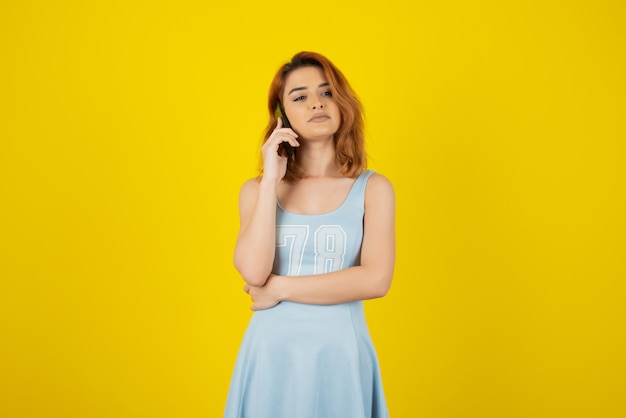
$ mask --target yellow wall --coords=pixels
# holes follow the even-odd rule
[[[231,262],[236,229],[239,184],[256,173],[258,145],[265,122],[265,101],[270,79],[278,66],[299,50],[314,50],[329,56],[348,76],[366,107],[370,167],[387,175],[395,184],[398,202],[398,256],[393,288],[386,298],[366,303],[370,329],[378,350],[391,417],[466,418],[622,417],[626,415],[626,221],[626,5],[618,1],[422,2],[390,0],[374,6],[356,0],[343,2],[97,1],[16,1],[0,4],[0,134],[1,236],[0,275],[0,417],[38,417],[220,417],[239,343],[250,315],[249,302]]]

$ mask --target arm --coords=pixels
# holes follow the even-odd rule
[[[289,128],[282,128],[282,122],[280,118],[277,127],[262,147],[264,167],[264,173],[262,178],[249,180],[241,188],[239,199],[240,229],[237,239],[234,255],[234,264],[244,280],[250,285],[259,286],[264,285],[271,272],[275,255],[275,235],[277,187],[286,172],[287,158],[278,154],[279,145],[283,142],[288,142],[293,146],[300,146],[296,140],[297,134]]]
[[[255,179],[250,179],[242,186],[239,197],[240,229],[237,239],[234,255],[234,264],[244,280],[251,285],[262,286],[270,275],[275,254],[275,244],[276,186],[274,182]]]
[[[270,276],[264,287],[246,286],[245,290],[250,294],[254,302],[253,310],[269,308],[281,301],[288,301],[312,304],[332,304],[383,297],[388,291],[392,280],[395,258],[395,198],[392,185],[386,178],[375,173],[368,181],[365,198],[364,233],[361,254],[361,265],[330,273],[308,276]]]

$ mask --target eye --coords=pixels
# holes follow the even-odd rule
[[[324,91],[322,94],[322,96],[331,97],[332,97],[332,93],[329,89],[328,91]]]
[[[305,96],[299,96],[295,98],[292,100],[295,102],[304,100]]]

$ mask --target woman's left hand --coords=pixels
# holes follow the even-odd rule
[[[265,284],[259,287],[250,285],[246,285],[243,290],[250,295],[253,303],[250,309],[254,311],[268,309],[274,307],[280,302],[276,289],[276,275],[270,275]]]

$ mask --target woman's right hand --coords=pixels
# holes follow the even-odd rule
[[[278,183],[284,176],[286,172],[287,162],[287,157],[279,154],[279,148],[281,143],[286,142],[295,148],[300,145],[296,138],[298,137],[297,133],[290,128],[284,128],[282,118],[278,117],[278,122],[276,127],[266,142],[262,145],[263,167],[263,178]]]

